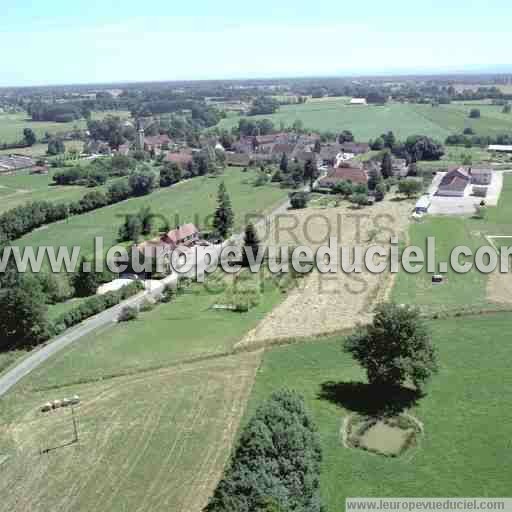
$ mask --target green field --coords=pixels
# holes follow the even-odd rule
[[[99,330],[52,358],[26,378],[1,401],[0,454],[9,458],[3,464],[0,491],[5,498],[0,505],[0,511],[32,510],[41,512],[61,507],[67,510],[137,510],[151,511],[168,509],[185,512],[202,509],[222,472],[248,398],[260,357],[260,352],[220,357],[231,350],[235,343],[281,300],[283,294],[274,286],[266,287],[259,305],[245,313],[210,309],[219,297],[201,285],[194,285],[173,302],[160,305],[131,322]],[[78,408],[80,443],[63,446],[73,438],[70,410],[60,410],[44,416],[38,411],[39,406],[52,398],[71,396],[76,393],[82,398],[82,405]],[[51,452],[42,456],[38,451],[49,448]]]
[[[247,119],[271,119],[278,129],[281,122],[286,126],[292,125],[294,121],[301,120],[305,128],[313,130],[339,132],[343,130],[352,130],[357,140],[367,141],[391,130],[401,139],[416,134],[428,135],[443,141],[448,135],[461,132],[467,127],[472,127],[477,135],[495,135],[501,133],[510,133],[512,129],[512,115],[502,114],[500,106],[479,106],[482,115],[480,119],[468,119],[471,106],[460,104],[442,105],[435,107],[428,105],[391,103],[384,106],[349,106],[346,99],[327,99],[319,102],[312,101],[305,104],[282,106],[276,114],[264,116],[255,116]],[[239,117],[231,116],[221,121],[219,128],[230,129],[238,124]]]
[[[245,333],[256,325],[283,297],[282,292],[268,283],[260,303],[244,314],[223,310],[215,310],[210,307],[219,301],[219,293],[215,285],[210,288],[201,285],[195,285],[171,303],[158,305],[154,310],[142,314],[136,321],[107,327],[83,338],[80,342],[54,357],[46,364],[33,372],[25,384],[32,389],[65,386],[77,382],[101,379],[155,368],[172,366],[179,362],[229,352]]]
[[[487,149],[479,147],[466,148],[461,146],[444,146],[445,152],[444,156],[438,161],[422,161],[417,163],[420,170],[444,170],[458,166],[465,165],[465,159],[469,157],[471,160],[471,165],[477,166],[482,165],[482,166],[491,165],[496,169],[503,169],[507,170],[512,168],[512,158],[506,154],[498,155],[490,153]]]
[[[0,149],[0,155],[7,155],[14,154],[28,156],[36,159],[39,158],[48,158],[50,159],[55,157],[48,157],[47,154],[48,144],[37,143],[32,146],[23,148],[9,149]],[[65,141],[65,146],[67,151],[73,149],[77,150],[81,152],[83,148],[83,142],[79,140],[73,140],[69,141]]]
[[[77,186],[53,186],[52,175],[61,169],[55,168],[51,168],[48,175],[32,175],[27,171],[22,171],[14,175],[0,175],[0,213],[31,201],[44,200],[55,202],[65,202],[78,200],[89,190],[85,187]]]
[[[119,228],[127,214],[135,213],[142,207],[150,207],[153,213],[163,215],[172,227],[189,222],[194,222],[203,228],[208,227],[216,205],[216,195],[219,184],[223,179],[230,195],[235,216],[235,226],[238,230],[243,227],[245,214],[261,212],[278,203],[286,197],[287,192],[274,185],[266,185],[258,188],[253,185],[253,176],[249,173],[244,173],[235,168],[226,171],[222,177],[200,177],[182,182],[174,187],[161,189],[147,196],[131,199],[82,215],[71,217],[60,223],[50,225],[25,236],[17,241],[18,246],[81,246],[81,254],[92,254],[94,247],[94,237],[103,236],[105,248],[116,244]]]
[[[419,222],[411,224],[409,230],[409,245],[422,247],[426,255],[426,237],[435,237],[436,247],[436,262],[448,261],[451,250],[458,246],[468,246],[474,253],[480,246],[489,245],[484,235],[503,235],[512,234],[512,226],[510,222],[512,211],[512,176],[505,175],[502,193],[497,207],[488,207],[486,219],[481,219],[453,216],[426,216]],[[488,276],[474,269],[464,274],[457,274],[448,266],[445,283],[434,287],[431,282],[431,276],[425,267],[420,273],[412,274],[401,271],[397,276],[392,295],[393,300],[398,303],[432,306],[435,310],[442,310],[444,306],[466,305],[473,306],[486,306],[489,302],[486,296],[486,291]]]
[[[38,121],[32,121],[25,112],[12,114],[0,114],[0,143],[14,143],[22,140],[24,128],[30,128],[35,132],[38,139],[44,136],[46,132],[54,134],[72,131],[74,129],[86,129],[86,121],[83,119],[69,123],[62,123]],[[100,119],[110,114],[120,116],[124,118],[129,117],[130,113],[126,111],[113,111],[111,112],[95,112],[91,115],[93,119]]]
[[[352,411],[363,411],[371,404],[372,397],[365,396],[365,375],[341,349],[341,338],[281,348],[266,352],[256,378],[248,413],[252,411],[275,390],[284,387],[295,389],[305,396],[307,405],[318,428],[324,456],[321,489],[328,512],[343,510],[345,497],[372,496],[406,497],[485,496],[497,497],[510,495],[511,460],[508,456],[512,410],[508,404],[512,386],[512,375],[509,370],[512,348],[507,338],[512,326],[512,314],[496,314],[492,315],[432,323],[434,344],[438,347],[441,369],[427,389],[427,393],[410,412],[424,424],[425,432],[418,446],[400,458],[386,458],[342,446],[340,432],[343,418]]]

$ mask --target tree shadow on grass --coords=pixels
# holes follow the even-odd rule
[[[417,404],[418,401],[423,395],[420,391],[409,388],[398,386],[380,386],[357,382],[337,382],[330,381],[322,383],[318,398],[325,400],[351,411],[370,416],[395,415]]]

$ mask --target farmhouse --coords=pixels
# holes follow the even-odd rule
[[[469,171],[463,168],[449,170],[443,177],[439,185],[436,195],[441,196],[463,197],[467,186],[471,183],[471,177]]]
[[[160,237],[144,241],[136,246],[138,251],[147,259],[156,261],[159,257],[168,261],[173,250],[180,246],[183,247],[190,247],[199,241],[199,231],[194,224],[189,223],[168,232]]]
[[[343,181],[348,181],[354,184],[362,184],[366,185],[368,182],[368,176],[365,170],[363,169],[352,167],[341,167],[329,170],[326,176],[318,180],[318,187],[332,189],[339,183]]]
[[[171,246],[171,248],[175,248],[180,245],[188,246],[192,245],[199,240],[199,231],[195,225],[191,223],[189,223],[182,226],[179,226],[175,229],[170,231],[161,237],[161,241]]]

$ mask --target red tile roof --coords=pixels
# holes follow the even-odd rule
[[[163,236],[162,236],[161,240],[166,243],[169,243],[173,245],[177,245],[183,242],[187,238],[191,236],[195,235],[199,233],[199,231],[195,225],[191,223],[189,223],[170,231]]]
[[[349,181],[355,183],[367,184],[368,178],[366,171],[364,169],[349,167],[341,167],[339,168],[331,169],[326,176],[320,179],[319,182],[320,185],[328,186],[335,183],[342,181]]]
[[[161,145],[168,144],[172,143],[172,140],[165,134],[159,134],[161,135],[151,136],[146,136],[144,139],[144,143],[149,146]]]
[[[189,152],[180,151],[182,152],[178,152],[172,153],[170,152],[166,154],[165,160],[167,161],[176,163],[184,166],[191,162],[192,162],[192,154]]]
[[[464,190],[467,185],[471,180],[469,171],[463,168],[457,168],[449,171],[446,174],[442,179],[439,186],[439,189],[444,190]]]

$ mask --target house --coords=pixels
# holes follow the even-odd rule
[[[249,166],[251,162],[251,156],[246,153],[240,153],[226,152],[225,155],[226,159],[225,160],[226,165],[230,166],[234,166],[245,167]]]
[[[328,171],[327,175],[321,178],[317,182],[317,186],[320,188],[327,188],[332,189],[339,183],[343,181],[348,181],[354,184],[362,184],[366,185],[368,182],[368,177],[367,173],[364,169],[353,167],[340,167],[338,168],[333,168]]]
[[[170,162],[176,163],[183,169],[187,168],[193,161],[192,152],[183,150],[178,152],[170,152],[166,153],[165,157],[165,161]]]
[[[173,143],[171,139],[165,134],[161,134],[154,136],[144,136],[144,149],[149,152],[153,151],[157,153],[163,150],[168,149],[171,144]]]
[[[0,155],[0,172],[12,172],[21,169],[32,167],[35,165],[35,161],[31,158],[23,155],[15,155],[13,154],[8,156],[4,155]]]
[[[333,144],[329,144],[322,146],[319,155],[321,162],[322,166],[334,166],[338,157],[343,151],[343,150],[340,144],[334,143]]]
[[[471,178],[469,171],[461,167],[461,168],[452,169],[445,174],[441,180],[436,195],[440,196],[463,197],[467,186],[471,183]]]
[[[127,156],[129,154],[130,150],[130,143],[120,144],[117,150],[117,153],[123,155]]]
[[[161,237],[162,242],[169,245],[173,249],[180,245],[188,246],[192,245],[199,240],[199,231],[195,225],[191,223],[189,223],[182,226],[179,226],[173,230],[170,231]]]
[[[480,185],[485,186],[490,185],[492,180],[493,170],[489,168],[470,168],[469,173],[471,177],[471,184],[476,185]]]
[[[489,145],[488,147],[488,151],[494,152],[507,153],[512,153],[512,145]]]
[[[271,150],[271,154],[276,158],[281,158],[284,153],[289,158],[292,154],[295,148],[295,144],[285,143],[277,143],[275,144],[274,144]]]
[[[274,159],[271,154],[257,153],[256,153],[250,156],[251,161],[258,165],[261,164],[272,163]]]
[[[393,158],[392,161],[392,172],[394,176],[399,177],[406,177],[408,174],[408,168],[407,161],[404,159],[399,159]]]
[[[254,151],[255,143],[255,138],[251,136],[242,136],[239,140],[232,144],[233,150],[238,153],[251,153]]]
[[[302,151],[297,151],[293,153],[292,157],[296,160],[301,164],[305,164],[306,162],[311,161],[318,167],[322,164],[318,153],[312,151],[300,150]]]
[[[350,105],[367,105],[367,101],[366,98],[352,98],[350,101]]]
[[[358,155],[366,153],[370,150],[369,144],[364,143],[348,142],[344,142],[339,145],[342,152],[347,153],[351,153],[355,155]]]

